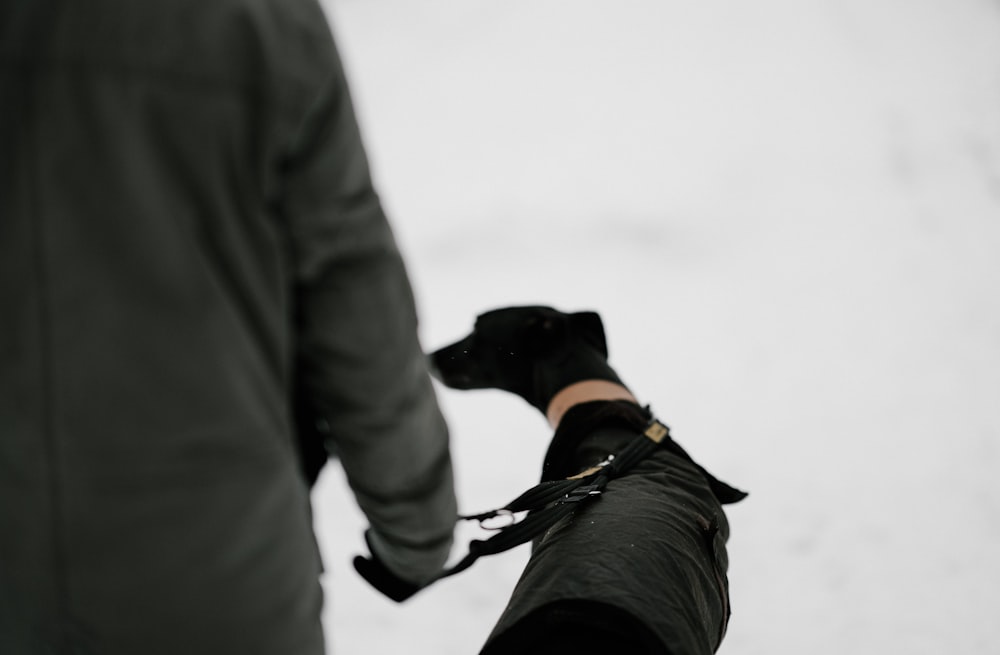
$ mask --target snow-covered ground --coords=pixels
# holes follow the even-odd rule
[[[563,0],[328,0],[327,7],[353,86],[378,185],[406,253],[421,309],[425,347],[435,348],[465,333],[477,312],[504,305],[534,303],[601,311],[609,337],[612,362],[637,394],[670,424],[677,439],[717,475],[752,492],[748,500],[731,508],[730,576],[735,613],[722,654],[1000,653],[997,592],[1000,582],[1000,126],[1000,3],[988,0],[717,0],[709,2]],[[333,466],[316,492],[316,519],[327,566],[329,642],[337,655],[396,653],[467,655],[477,651],[503,607],[527,555],[525,548],[487,560],[397,606],[359,581],[349,565],[365,527]],[[535,481],[549,433],[542,417],[517,398],[494,392],[463,393],[439,390],[451,424],[463,511],[499,506]]]

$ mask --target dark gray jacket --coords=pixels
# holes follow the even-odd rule
[[[450,545],[455,503],[446,433],[416,337],[416,317],[407,276],[372,185],[338,57],[323,15],[314,0],[0,0],[0,654],[321,653],[319,565],[297,444],[293,406],[325,424],[387,565],[414,581],[441,567]]]

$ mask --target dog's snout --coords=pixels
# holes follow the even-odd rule
[[[470,388],[474,381],[469,368],[472,364],[469,358],[470,352],[466,338],[458,342],[435,351],[428,356],[428,364],[431,375],[436,379],[447,386],[454,388]]]

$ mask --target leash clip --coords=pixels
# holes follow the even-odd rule
[[[560,504],[577,503],[602,494],[602,489],[603,485],[593,484],[578,487],[567,494],[557,502]]]
[[[489,531],[500,531],[515,524],[515,516],[513,512],[507,509],[498,509],[490,516],[478,519],[478,523],[481,529]],[[491,525],[486,524],[494,519],[500,519],[499,524]]]

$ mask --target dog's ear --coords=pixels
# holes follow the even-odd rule
[[[579,312],[570,315],[570,323],[574,332],[582,337],[591,345],[595,348],[606,358],[608,357],[607,343],[602,321],[598,313],[594,312]]]

